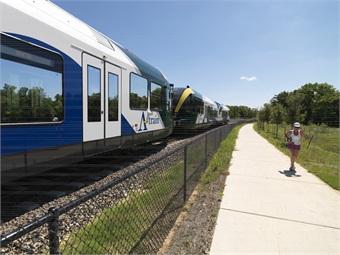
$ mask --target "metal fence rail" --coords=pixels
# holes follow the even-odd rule
[[[138,167],[131,173],[110,182],[59,208],[51,208],[47,214],[31,223],[20,227],[14,231],[1,236],[1,252],[8,254],[31,253],[72,254],[101,254],[152,253],[157,252],[175,221],[186,200],[194,189],[201,174],[206,168],[209,161],[218,148],[222,140],[226,138],[232,128],[245,121],[240,121],[237,123],[221,126],[196,137],[190,142],[149,164]]]

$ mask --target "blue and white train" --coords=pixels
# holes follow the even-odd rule
[[[171,101],[171,86],[166,78],[159,70],[142,60],[120,45],[49,1],[37,0],[1,0],[1,85],[1,167],[2,179],[10,179],[17,175],[17,170],[26,174],[83,159],[84,157],[115,148],[129,146],[166,137],[172,132]]]

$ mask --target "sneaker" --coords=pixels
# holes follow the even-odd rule
[[[291,167],[290,166],[289,171],[295,171],[295,167]]]

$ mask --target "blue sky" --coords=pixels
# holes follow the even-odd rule
[[[339,88],[339,55],[340,4],[338,0],[326,1],[287,1],[150,1],[65,1],[52,0],[58,5],[132,51],[142,58],[160,69],[175,86],[182,87],[188,85],[214,100],[231,105],[247,105],[253,107],[258,107],[283,90],[292,90],[308,82],[327,82]]]

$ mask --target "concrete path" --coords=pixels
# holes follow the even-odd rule
[[[340,193],[330,187],[298,165],[296,175],[291,176],[287,170],[289,166],[290,159],[254,131],[252,125],[248,124],[241,129],[237,141],[230,168],[230,174],[227,178],[224,193],[212,243],[210,254],[322,254],[340,254]]]

